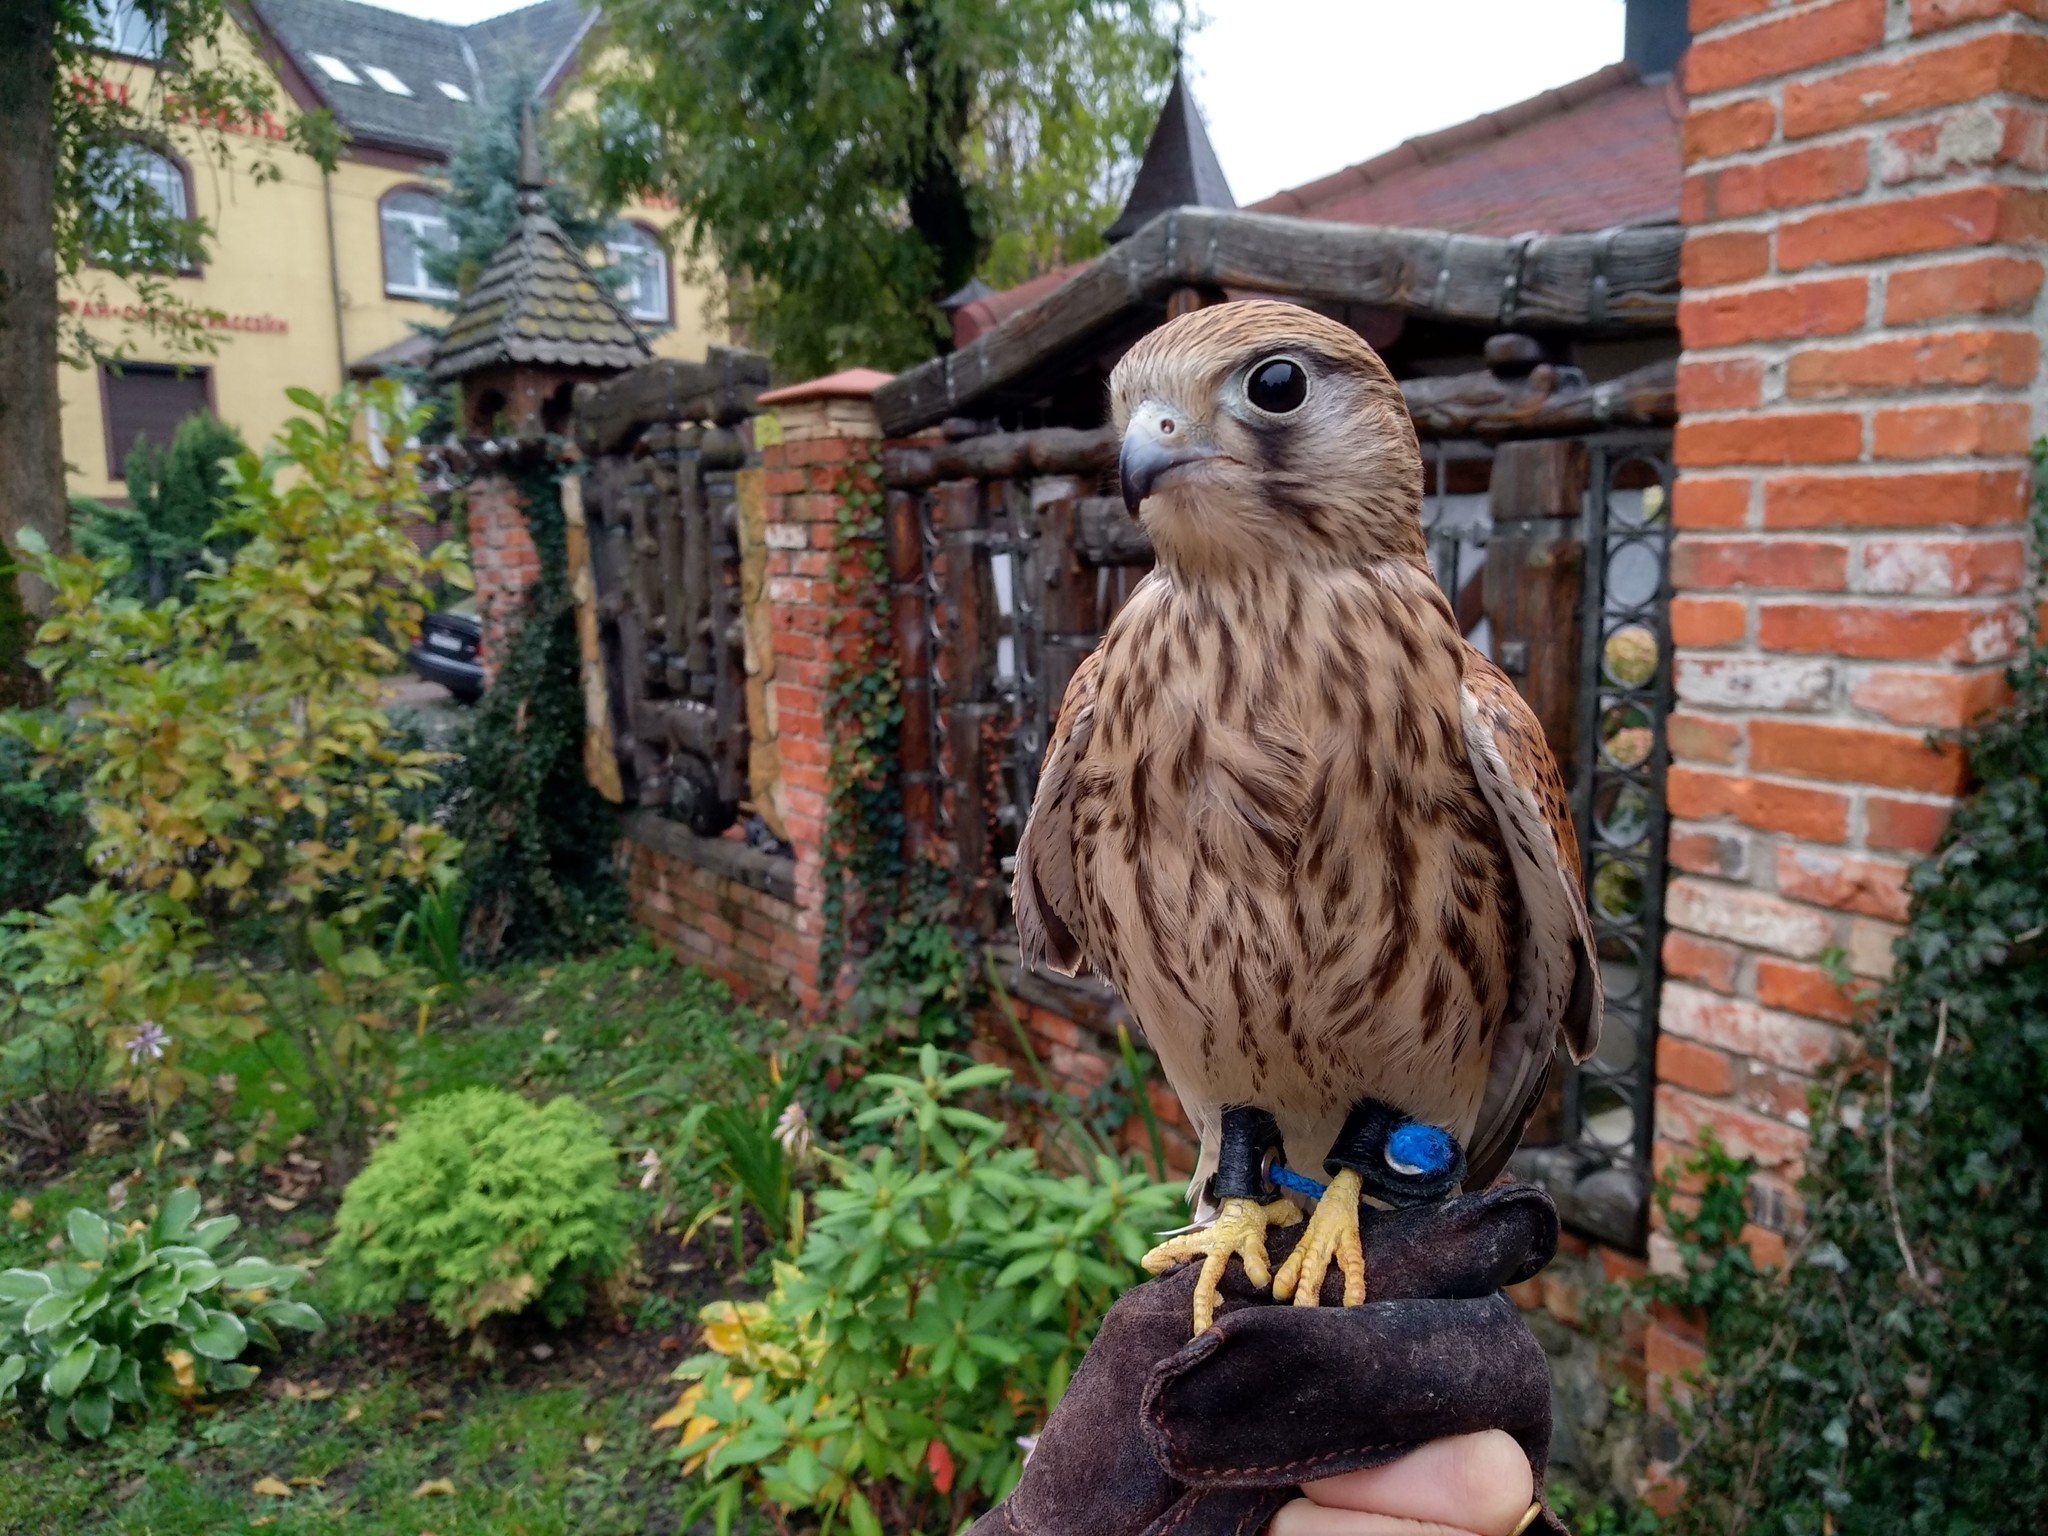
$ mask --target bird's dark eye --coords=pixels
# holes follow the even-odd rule
[[[1299,408],[1308,396],[1308,378],[1303,368],[1291,359],[1278,356],[1255,365],[1247,377],[1246,396],[1253,406],[1270,414],[1287,414]]]

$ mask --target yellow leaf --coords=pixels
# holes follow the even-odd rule
[[[453,1496],[456,1491],[453,1481],[447,1478],[423,1480],[413,1491],[413,1496],[417,1498],[445,1496]]]
[[[289,1480],[292,1487],[302,1488],[325,1488],[324,1478],[316,1476],[295,1476]]]
[[[342,1415],[343,1423],[353,1423],[360,1419],[362,1411],[360,1403],[351,1403]]]
[[[189,1393],[197,1390],[193,1354],[182,1349],[174,1349],[165,1352],[163,1358],[172,1369],[176,1386],[183,1392]]]
[[[251,1486],[251,1492],[260,1495],[282,1498],[291,1497],[291,1487],[285,1482],[272,1475],[264,1475],[256,1480]]]
[[[606,1441],[601,1434],[590,1433],[582,1436],[582,1442],[586,1453],[594,1455],[601,1450]]]
[[[10,1204],[8,1212],[9,1219],[15,1222],[27,1222],[33,1214],[34,1208],[33,1201],[26,1197],[19,1197]]]

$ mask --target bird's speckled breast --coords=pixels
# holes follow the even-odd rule
[[[1237,581],[1188,585],[1156,570],[1132,597],[1104,640],[1094,733],[1078,775],[1073,843],[1088,953],[1109,958],[1110,978],[1129,1002],[1209,1149],[1224,1105],[1257,1103],[1280,1112],[1291,1163],[1314,1170],[1352,1102],[1368,1092],[1468,1138],[1479,1110],[1492,1036],[1507,1009],[1519,908],[1497,825],[1470,768],[1458,710],[1464,644],[1427,571],[1398,560],[1367,570],[1250,574]]]

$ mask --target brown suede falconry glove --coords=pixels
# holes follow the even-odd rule
[[[1544,1354],[1501,1289],[1536,1274],[1554,1253],[1559,1225],[1548,1195],[1530,1186],[1512,1185],[1400,1212],[1368,1212],[1362,1233],[1371,1295],[1363,1307],[1340,1307],[1342,1277],[1331,1271],[1318,1309],[1279,1305],[1250,1286],[1233,1258],[1215,1325],[1190,1341],[1188,1334],[1196,1266],[1188,1265],[1133,1289],[1115,1305],[1030,1454],[1018,1488],[970,1529],[973,1536],[1255,1536],[1303,1482],[1388,1463],[1432,1440],[1490,1429],[1504,1430],[1525,1450],[1540,1490],[1551,1436],[1549,1376]],[[1276,1269],[1302,1228],[1273,1233]],[[1529,1531],[1563,1534],[1547,1509]]]

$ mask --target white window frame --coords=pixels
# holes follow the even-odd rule
[[[163,23],[149,18],[139,10],[134,0],[93,0],[91,8],[91,25],[96,45],[106,53],[150,60],[161,60],[165,44]]]
[[[436,285],[426,272],[419,252],[453,242],[449,221],[432,194],[421,189],[401,187],[386,193],[379,206],[380,238],[385,293],[390,296],[433,302],[457,298],[457,289]],[[417,282],[393,281],[392,262],[393,224],[403,225]],[[398,205],[401,198],[416,198],[435,202],[437,211],[432,214]]]
[[[618,238],[608,239],[605,246],[607,265],[629,272],[629,283],[614,291],[622,305],[634,321],[651,325],[670,325],[674,319],[674,288],[672,268],[667,249],[658,236],[642,224],[627,222],[621,229],[640,239]],[[647,282],[646,273],[650,263],[654,268],[659,288],[659,309],[646,304],[641,292]]]
[[[314,52],[310,56],[318,67],[332,80],[338,83],[359,86],[364,82],[349,65],[338,57],[326,53]]]

